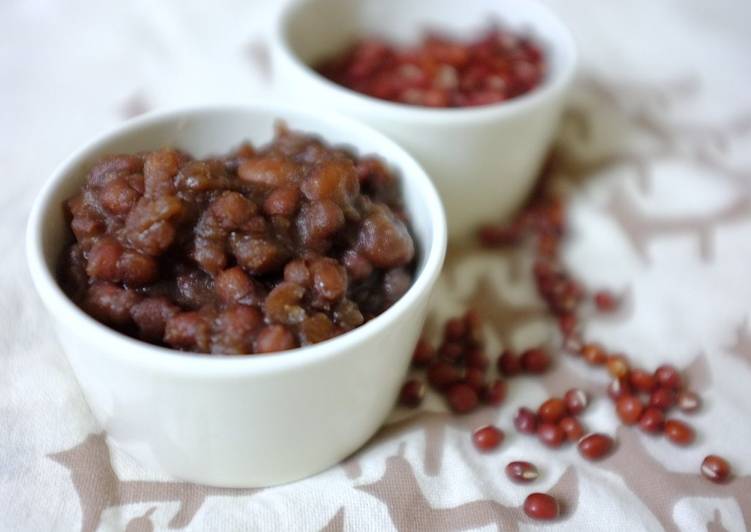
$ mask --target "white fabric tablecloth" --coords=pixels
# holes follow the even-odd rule
[[[89,138],[133,115],[160,107],[266,97],[268,71],[262,36],[275,8],[269,2],[232,0],[210,5],[200,1],[132,2],[9,0],[0,3],[0,164],[3,180],[0,207],[0,530],[405,530],[532,530],[554,527],[529,521],[519,509],[529,489],[512,486],[502,469],[513,458],[536,462],[544,473],[533,489],[556,493],[566,506],[556,530],[744,530],[751,519],[751,144],[751,4],[746,0],[685,0],[610,2],[550,0],[550,4],[571,27],[580,46],[581,68],[554,165],[577,184],[565,257],[572,270],[592,288],[607,287],[626,296],[624,308],[613,316],[590,322],[589,335],[650,369],[664,360],[686,369],[692,387],[704,393],[705,407],[690,419],[701,435],[692,447],[678,451],[666,441],[618,427],[612,409],[601,396],[602,380],[577,361],[561,358],[552,374],[540,380],[514,380],[505,406],[462,417],[448,416],[439,398],[430,396],[419,412],[396,412],[391,424],[348,461],[308,480],[270,489],[230,491],[199,487],[160,477],[105,444],[105,435],[91,416],[27,274],[22,237],[29,207],[43,180],[64,157]],[[520,347],[548,337],[550,328],[530,287],[525,256],[467,248],[452,250],[434,302],[436,321],[472,305],[482,310],[494,350],[504,343]],[[510,418],[519,405],[535,406],[550,393],[559,393],[576,384],[601,394],[583,417],[588,426],[617,435],[618,451],[600,463],[584,463],[572,447],[555,453],[514,432]],[[698,464],[710,451],[728,457],[736,471],[735,481],[717,487],[698,476]],[[482,456],[471,447],[469,430],[490,420],[508,431],[500,451]]]

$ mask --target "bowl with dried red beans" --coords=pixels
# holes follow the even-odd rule
[[[425,317],[428,297],[440,271],[446,247],[446,221],[438,194],[420,165],[400,147],[377,131],[334,113],[313,113],[283,106],[257,105],[195,108],[148,115],[128,122],[82,148],[57,168],[34,203],[27,231],[27,255],[34,284],[50,314],[59,340],[93,412],[111,441],[146,465],[176,477],[215,486],[266,486],[295,480],[325,469],[351,453],[372,435],[392,408]]]
[[[570,32],[547,7],[534,0],[475,0],[469,3],[452,0],[295,0],[282,11],[271,40],[273,79],[279,92],[298,102],[337,110],[364,121],[394,138],[421,162],[437,186],[446,207],[450,236],[456,240],[470,234],[481,221],[511,214],[526,198],[552,141],[575,70],[576,49]]]

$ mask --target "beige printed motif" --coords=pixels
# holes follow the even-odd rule
[[[744,361],[751,366],[751,329],[745,322],[737,328],[735,343],[730,348],[732,354]]]
[[[322,528],[320,532],[344,532],[344,521],[345,511],[343,506],[336,513],[328,523]]]
[[[635,251],[643,261],[649,262],[648,247],[652,241],[661,238],[686,235],[696,237],[701,258],[709,262],[713,257],[713,237],[718,226],[751,218],[751,197],[743,195],[736,197],[728,204],[711,213],[700,215],[668,216],[646,213],[636,204],[631,196],[620,187],[615,187],[610,198],[608,211],[622,230]]]
[[[172,529],[184,528],[190,523],[207,498],[214,496],[233,497],[248,496],[261,490],[255,489],[234,489],[216,488],[176,481],[152,481],[120,480],[112,467],[109,450],[104,433],[90,435],[80,444],[68,450],[49,455],[49,457],[69,470],[72,483],[79,499],[82,515],[81,532],[90,532],[95,531],[100,522],[102,514],[107,508],[147,502],[179,502],[180,506],[178,511],[169,522],[167,526]],[[151,512],[147,512],[144,522],[134,526],[144,526]]]
[[[621,426],[617,431],[618,450],[597,465],[620,476],[631,492],[635,494],[657,519],[667,532],[682,532],[673,519],[673,510],[679,500],[690,497],[699,497],[717,499],[729,498],[736,500],[746,523],[751,523],[751,476],[745,475],[734,478],[730,483],[720,485],[709,482],[697,473],[684,473],[671,471],[653,457],[646,449],[642,441],[650,436],[639,435],[637,429]]]
[[[530,522],[520,508],[506,506],[490,499],[481,499],[450,508],[434,508],[424,496],[411,465],[404,457],[404,445],[402,444],[397,455],[387,458],[385,471],[381,479],[372,483],[354,487],[359,490],[374,496],[386,505],[395,528],[400,532],[419,530],[438,532],[474,529],[495,524],[502,530],[518,531],[520,522]],[[578,499],[578,481],[574,468],[568,468],[549,492],[558,498],[562,506],[562,520],[575,512]]]

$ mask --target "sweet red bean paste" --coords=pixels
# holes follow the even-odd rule
[[[94,164],[82,189],[64,203],[74,241],[64,251],[59,270],[59,281],[69,296],[92,317],[124,333],[149,342],[191,352],[234,354],[274,352],[320,342],[356,328],[386,310],[406,292],[412,283],[416,249],[401,199],[399,180],[378,158],[358,158],[344,149],[332,148],[313,136],[293,132],[280,125],[272,142],[259,150],[246,143],[224,157],[198,160],[176,149],[104,157]]]
[[[474,40],[461,40],[434,32],[428,32],[417,45],[398,47],[377,38],[366,38],[355,43],[338,56],[325,60],[315,69],[331,81],[360,93],[377,98],[410,105],[441,108],[473,107],[501,102],[526,94],[542,83],[546,74],[546,61],[541,47],[528,37],[494,26]]]

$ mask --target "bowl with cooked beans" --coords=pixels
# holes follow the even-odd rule
[[[394,403],[425,317],[428,298],[442,265],[446,243],[445,219],[439,196],[421,166],[399,146],[373,129],[332,113],[315,113],[288,107],[258,104],[196,108],[146,115],[104,134],[71,156],[52,175],[33,206],[27,232],[27,254],[34,285],[53,318],[56,333],[93,412],[112,442],[145,464],[179,478],[217,486],[266,486],[295,480],[325,469],[355,450],[376,431]]]

